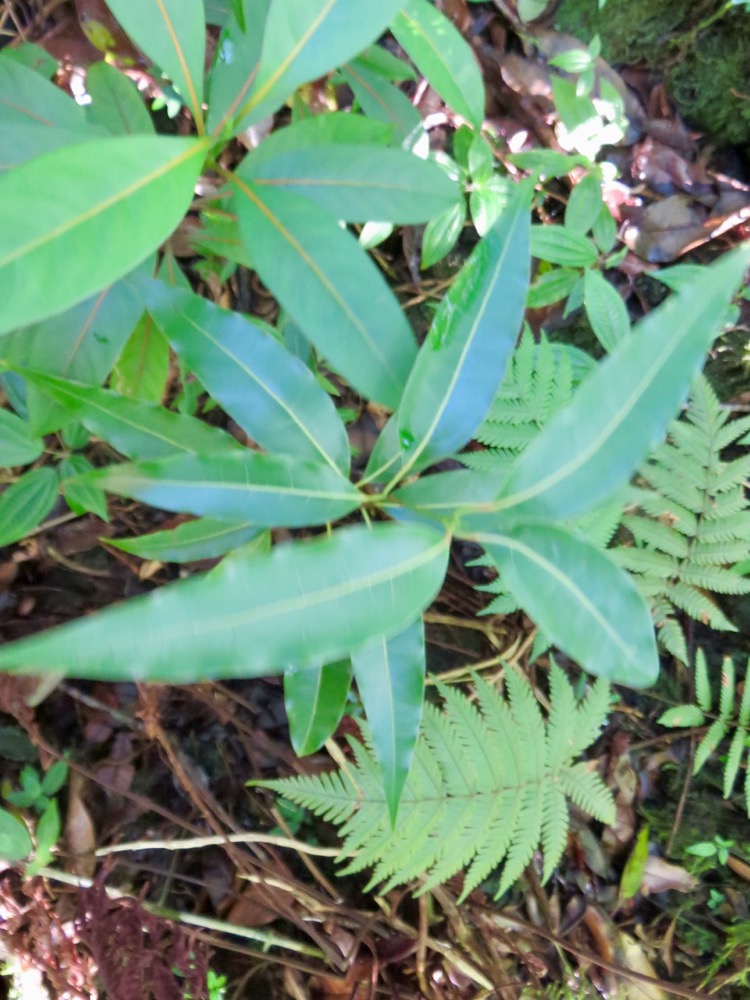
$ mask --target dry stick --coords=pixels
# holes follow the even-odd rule
[[[302,853],[324,857],[336,857],[340,853],[337,849],[311,846],[295,839],[267,834],[241,832],[232,834],[165,840],[142,840],[116,844],[97,849],[94,853],[96,857],[102,857],[117,853],[132,852],[157,849],[171,851],[179,851],[197,849],[210,846],[222,846],[228,842],[235,844],[257,843],[280,847],[287,847]]]

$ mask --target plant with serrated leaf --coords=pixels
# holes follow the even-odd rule
[[[726,737],[732,733],[724,765],[723,784],[723,798],[728,799],[732,794],[741,765],[745,761],[744,795],[747,812],[750,816],[750,757],[747,752],[750,742],[750,660],[746,672],[741,699],[737,706],[736,673],[732,657],[724,657],[722,665],[718,710],[718,718],[714,714],[714,701],[705,654],[700,648],[696,653],[694,677],[696,701],[670,708],[659,717],[660,724],[672,728],[692,728],[705,726],[707,719],[714,718],[698,744],[693,762],[693,774],[697,774]]]
[[[421,732],[400,804],[396,825],[391,824],[372,745],[365,728],[365,743],[349,739],[355,760],[338,771],[260,783],[338,826],[343,841],[340,858],[348,860],[342,874],[373,868],[370,885],[383,884],[383,891],[418,877],[423,878],[420,894],[465,870],[462,900],[501,864],[498,898],[519,878],[537,850],[543,853],[542,878],[548,881],[564,852],[569,828],[568,800],[606,824],[614,821],[614,800],[600,778],[579,756],[597,738],[609,708],[610,686],[600,678],[579,703],[563,671],[554,662],[550,673],[549,712],[545,720],[530,684],[512,668],[505,668],[505,696],[481,678],[475,678],[476,703],[452,687],[439,684],[443,707],[426,704]]]
[[[712,597],[716,594],[742,594],[750,592],[750,580],[736,571],[735,564],[746,558],[750,541],[750,509],[744,488],[750,471],[750,453],[725,459],[727,449],[747,443],[750,416],[730,421],[730,412],[722,408],[708,380],[702,375],[695,383],[683,418],[671,423],[668,439],[654,451],[638,475],[647,486],[640,494],[637,509],[623,515],[622,523],[631,536],[632,544],[615,548],[612,556],[633,574],[638,586],[651,605],[662,644],[683,662],[687,663],[687,646],[679,618],[680,612],[724,632],[737,630]]]

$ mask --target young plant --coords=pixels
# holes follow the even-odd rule
[[[68,767],[64,761],[56,761],[43,776],[33,767],[28,764],[21,770],[18,789],[3,787],[2,797],[13,809],[0,808],[0,858],[10,863],[23,862],[33,852],[33,859],[25,868],[25,876],[30,879],[41,868],[48,864],[52,858],[52,850],[60,835],[61,829],[58,805],[54,797],[67,781]],[[36,814],[35,820],[30,825],[20,816],[20,809]]]
[[[746,676],[740,704],[736,706],[736,683],[734,662],[730,657],[725,657],[722,666],[718,715],[712,722],[698,744],[693,766],[693,774],[697,774],[726,737],[733,731],[724,766],[723,792],[725,800],[731,797],[743,760],[746,766],[744,793],[746,809],[750,816],[750,770],[747,766],[748,758],[746,751],[750,743],[750,687]],[[706,723],[708,714],[712,712],[713,698],[705,653],[699,648],[695,662],[695,685],[696,703],[676,706],[663,713],[659,720],[660,724],[670,727],[701,727]]]
[[[0,177],[0,199],[9,219],[0,236],[1,351],[9,387],[37,438],[77,423],[129,460],[65,476],[66,487],[97,488],[199,518],[186,526],[121,546],[177,560],[229,554],[216,568],[57,629],[6,644],[0,651],[1,669],[183,683],[212,678],[286,674],[295,744],[309,750],[332,732],[352,673],[365,705],[390,817],[394,818],[420,725],[425,666],[422,614],[440,590],[453,537],[483,545],[514,595],[552,642],[590,671],[635,686],[653,682],[659,664],[650,613],[628,575],[569,526],[627,482],[681,405],[749,260],[746,248],[727,256],[623,338],[523,452],[495,477],[469,471],[426,474],[470,442],[490,407],[521,329],[528,285],[531,183],[510,190],[504,211],[474,250],[444,299],[421,348],[384,277],[342,222],[424,222],[456,202],[457,187],[436,164],[408,152],[393,120],[339,113],[303,118],[273,132],[230,170],[227,141],[259,125],[301,87],[339,65],[363,80],[360,53],[392,22],[411,58],[440,91],[451,75],[425,55],[437,15],[427,0],[370,4],[298,0],[291,18],[288,0],[234,2],[209,73],[204,77],[205,18],[201,0],[111,0],[112,12],[179,92],[195,123],[196,137],[147,135],[129,92],[133,116],[87,113],[29,68],[2,55],[0,84],[23,112],[3,109],[18,164]],[[332,373],[391,414],[361,478],[351,474],[347,430],[328,393],[280,333],[241,313],[221,308],[191,291],[169,261],[155,274],[153,255],[188,210],[200,173],[218,185],[210,234],[234,261],[252,266]],[[192,376],[255,444],[251,449],[196,417],[148,401],[151,395],[100,388],[132,337],[149,346],[154,329]],[[56,367],[58,332],[78,328],[79,369]],[[478,71],[464,42],[447,52],[468,78]],[[273,528],[307,529],[306,536],[270,545]],[[483,110],[474,96],[464,109],[478,126]]]

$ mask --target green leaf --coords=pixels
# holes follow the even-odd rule
[[[90,296],[136,267],[172,232],[188,208],[207,147],[203,141],[159,136],[123,136],[102,139],[66,147],[36,158],[0,176],[0,202],[4,207],[4,225],[0,234],[0,299],[3,303],[0,333],[53,316]],[[54,198],[40,198],[40,192],[54,191]],[[91,247],[103,248],[93,254]]]
[[[469,204],[472,220],[480,236],[485,236],[501,216],[512,198],[514,183],[499,175],[495,174],[487,179],[474,185],[469,197]]]
[[[392,53],[383,46],[375,43],[358,54],[357,58],[358,62],[369,67],[372,71],[380,74],[383,78],[392,82],[417,81],[418,77],[413,68],[405,61]]]
[[[242,8],[244,25],[239,22],[237,16],[230,16],[224,26],[220,35],[212,68],[208,80],[209,108],[207,128],[213,133],[221,133],[229,121],[234,121],[234,131],[239,132],[251,122],[246,116],[237,118],[238,114],[256,77],[270,0],[243,0]]]
[[[148,313],[144,313],[129,338],[115,364],[110,381],[111,388],[119,394],[152,403],[160,403],[164,395],[169,377],[170,357],[169,344]]]
[[[138,88],[132,80],[109,63],[102,61],[89,67],[86,74],[86,89],[91,99],[91,104],[86,107],[86,115],[89,122],[95,125],[101,125],[114,135],[154,134],[154,126]]]
[[[68,777],[69,769],[65,760],[56,760],[45,773],[43,777],[41,788],[42,793],[47,796],[55,795],[64,785]]]
[[[473,251],[442,302],[410,375],[397,414],[404,472],[415,471],[457,451],[471,438],[490,406],[521,327],[529,277],[528,231],[531,188],[524,184],[518,191],[498,223]]]
[[[351,686],[352,669],[350,660],[346,659],[315,667],[300,668],[290,667],[284,673],[284,698],[292,745],[299,757],[314,753],[335,733],[344,711]]]
[[[18,368],[22,366],[49,374],[99,384],[105,379],[143,310],[141,298],[127,282],[120,281],[62,314],[6,335],[0,342],[0,353],[9,365]],[[70,417],[64,408],[31,382],[27,388],[27,402],[32,430],[45,435],[59,430]]]
[[[273,112],[302,84],[317,79],[348,60],[379,38],[402,5],[403,0],[380,0],[375,4],[353,4],[348,0],[272,0],[267,16],[259,65],[249,96],[240,114],[252,112],[251,121],[256,121]]]
[[[423,234],[420,267],[424,269],[429,268],[446,256],[457,242],[466,219],[466,204],[463,196],[455,204],[428,222]]]
[[[449,518],[461,510],[471,509],[486,503],[491,503],[498,487],[507,476],[507,467],[498,459],[495,467],[491,470],[479,472],[466,470],[452,470],[422,477],[396,491],[393,495],[393,499],[403,505],[441,517]]]
[[[596,263],[598,254],[595,246],[590,240],[561,226],[545,225],[533,225],[531,229],[530,245],[532,256],[545,261],[567,267],[590,267]]]
[[[349,468],[349,445],[345,429],[328,394],[322,389],[307,366],[249,318],[224,310],[195,294],[153,281],[145,289],[146,302],[150,312],[188,368],[196,374],[211,395],[261,447],[302,458],[322,461],[346,474]]]
[[[265,527],[300,527],[334,521],[357,509],[364,497],[348,480],[324,464],[290,457],[238,450],[217,454],[178,455],[150,461],[110,466],[88,475],[86,481],[98,485],[111,492],[135,498],[161,509],[236,521],[251,521]]]
[[[391,23],[391,31],[407,54],[440,97],[457,113],[479,129],[484,119],[485,96],[482,75],[472,49],[447,17],[426,0],[408,0]]]
[[[394,132],[394,143],[412,147],[416,139],[426,134],[421,116],[405,94],[360,60],[355,59],[342,68],[342,78],[350,87],[360,107],[368,117],[387,123],[391,126]]]
[[[33,846],[28,829],[23,821],[4,809],[0,807],[0,857],[11,865],[24,859],[31,853]]]
[[[32,434],[28,423],[6,409],[0,409],[0,467],[11,467],[28,464],[34,461],[43,453],[44,445],[43,439]]]
[[[424,692],[425,665],[424,627],[421,618],[393,638],[379,637],[353,655],[352,664],[357,685],[365,710],[371,735],[374,752],[380,766],[391,822],[395,823],[400,798],[406,780],[419,732]]]
[[[272,132],[242,163],[247,164],[251,162],[253,169],[259,168],[270,160],[285,154],[331,146],[387,146],[391,142],[393,130],[387,123],[373,120],[362,115],[345,112],[331,112],[300,120]]]
[[[660,725],[671,728],[690,728],[703,726],[705,722],[705,715],[697,705],[686,704],[673,707],[665,711],[657,720]]]
[[[241,446],[229,434],[198,419],[182,415],[151,404],[127,398],[106,390],[58,378],[41,373],[23,370],[24,377],[64,407],[69,415],[79,421],[92,433],[113,445],[122,454],[133,459],[153,459],[170,456],[182,451],[190,453],[204,452],[210,454],[235,449],[242,452]]]
[[[415,338],[399,305],[379,271],[351,234],[342,230],[331,215],[305,198],[284,192],[256,188],[237,179],[237,211],[243,240],[251,253],[259,275],[306,336],[322,354],[361,394],[395,409],[400,397],[416,353]]]
[[[13,484],[5,488],[0,496],[0,546],[4,546],[23,538],[31,531],[49,514],[57,498],[58,480],[55,471],[48,467],[32,469],[25,473]]]
[[[543,14],[546,10],[548,6],[548,0],[519,0],[518,5],[518,13],[520,18],[525,22],[532,21]]]
[[[179,563],[216,558],[251,541],[263,530],[249,522],[239,523],[211,518],[201,518],[183,523],[172,529],[167,529],[129,539],[107,539],[107,544],[144,559]]]
[[[624,866],[620,884],[620,899],[627,900],[633,898],[639,892],[642,883],[647,859],[649,855],[649,835],[650,829],[648,825],[644,825],[639,831],[633,849]]]
[[[82,455],[72,455],[60,463],[59,470],[62,493],[70,509],[77,514],[93,513],[105,521],[109,521],[106,499],[103,490],[80,481],[69,482],[70,479],[91,472],[94,468],[90,462]]]
[[[0,668],[35,672],[59,669],[76,676],[112,680],[160,680],[184,684],[217,677],[249,677],[282,672],[286,665],[310,666],[343,658],[379,635],[400,633],[427,607],[440,588],[447,563],[449,538],[424,526],[387,524],[344,528],[327,537],[278,545],[269,553],[228,559],[207,576],[194,576],[79,621],[0,647]]]
[[[605,351],[611,352],[615,345],[626,338],[630,332],[630,324],[627,309],[621,296],[599,271],[587,269],[584,274],[584,306],[593,331]]]
[[[594,508],[627,481],[649,451],[654,448],[687,395],[713,337],[728,300],[740,282],[750,257],[749,249],[739,249],[706,268],[700,278],[644,318],[581,385],[570,405],[556,414],[516,462],[495,510],[514,509],[514,516],[566,519]]]
[[[589,172],[574,186],[569,197],[565,215],[565,228],[577,234],[584,235],[594,227],[600,217],[602,208],[608,212],[602,198],[601,180],[597,173]]]
[[[78,105],[72,97],[30,68],[4,55],[0,59],[0,126],[16,124],[21,125],[31,125],[50,130],[58,128],[81,133],[81,140],[87,134],[93,136],[98,133],[87,124],[84,109]]]
[[[192,114],[200,134],[203,130],[203,78],[206,34],[205,11],[202,0],[107,0],[107,5],[128,35],[159,67],[175,85]]]
[[[66,146],[96,138],[98,133],[89,134],[60,127],[50,128],[33,125],[11,123],[13,124],[0,124],[0,145],[2,149],[0,165],[0,172],[6,172],[30,160]]]
[[[633,687],[649,686],[658,676],[659,661],[651,616],[631,577],[604,554],[563,529],[538,525],[517,526],[506,533],[492,530],[472,532],[470,538],[483,546],[496,564],[507,587],[551,642],[576,661],[588,672]],[[475,528],[481,524],[481,517],[472,518]]]
[[[539,275],[535,280],[528,293],[527,302],[528,307],[534,309],[543,307],[554,303],[566,298],[573,290],[580,280],[580,273],[576,270],[556,267]]]
[[[310,199],[339,219],[350,222],[386,221],[404,224],[425,222],[451,206],[459,193],[457,186],[435,162],[423,160],[405,150],[365,145],[331,145],[289,150],[257,163],[252,152],[247,155],[235,173],[243,182],[251,184],[263,199],[265,189],[298,194]]]
[[[0,57],[4,60],[8,59],[20,63],[30,69],[49,80],[57,73],[59,66],[58,61],[44,49],[37,45],[29,42],[23,42],[13,48],[5,48]]]

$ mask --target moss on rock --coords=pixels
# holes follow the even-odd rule
[[[722,9],[723,0],[610,0],[600,12],[597,0],[562,0],[555,19],[558,30],[573,34],[587,42],[597,33],[602,39],[602,55],[615,66],[630,66],[642,63],[664,72],[667,85],[680,114],[690,126],[705,133],[709,141],[719,146],[750,146],[750,87],[747,83],[750,66],[750,13],[740,8],[725,13],[703,30],[697,31],[699,25]]]

